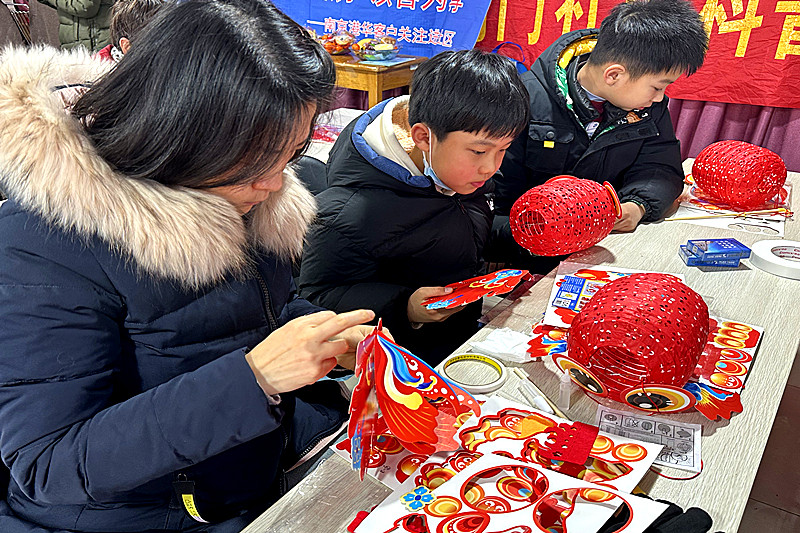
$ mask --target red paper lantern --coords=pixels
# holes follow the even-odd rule
[[[778,194],[784,184],[787,174],[786,166],[780,156],[767,149],[741,141],[727,140],[714,143],[703,149],[693,163],[692,174],[697,185],[706,196],[741,209],[752,209],[764,206],[767,202]]]
[[[573,321],[567,338],[567,355],[555,355],[554,359],[560,368],[587,392],[611,398],[642,410],[664,412],[678,412],[692,407],[695,402],[693,395],[681,388],[687,383],[697,365],[709,334],[709,316],[707,306],[700,296],[674,276],[666,274],[644,273],[627,276],[611,282],[601,288],[584,306]]]
[[[592,246],[607,236],[621,214],[619,200],[612,186],[570,176],[557,176],[523,194],[513,205],[510,214],[510,225],[514,239],[522,247],[537,255],[552,256],[572,253]]]

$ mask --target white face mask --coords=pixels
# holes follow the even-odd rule
[[[452,190],[439,179],[432,167],[433,138],[432,131],[428,126],[429,138],[429,142],[430,162],[425,153],[426,152],[422,152],[424,167],[423,174],[431,179],[438,186],[447,190]]]

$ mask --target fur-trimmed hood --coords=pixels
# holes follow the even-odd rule
[[[45,219],[48,223],[87,238],[97,236],[111,247],[132,260],[146,273],[179,281],[183,285],[194,288],[221,280],[226,274],[242,272],[248,265],[247,247],[253,244],[285,258],[296,257],[301,252],[306,231],[315,214],[315,199],[288,168],[284,173],[284,186],[243,218],[226,199],[207,192],[179,187],[169,187],[152,181],[131,179],[114,171],[96,152],[80,123],[64,111],[63,103],[53,91],[53,87],[94,81],[108,71],[109,63],[92,58],[81,50],[66,52],[47,47],[35,47],[31,49],[7,48],[0,52],[0,187],[8,197]]]

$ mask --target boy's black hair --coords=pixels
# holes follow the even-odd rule
[[[708,40],[701,17],[691,3],[685,0],[632,0],[615,6],[601,24],[596,45],[589,58],[589,63],[597,66],[618,63],[626,67],[632,79],[636,79],[644,75],[656,74],[678,70],[691,76],[703,63],[708,45]]]
[[[455,131],[474,133],[484,132],[491,137],[517,136],[528,123],[529,111],[528,94],[513,63],[503,56],[476,50],[444,51],[422,63],[413,74],[409,103],[409,124],[425,123],[440,141],[449,133]]]
[[[116,0],[112,8],[111,13],[110,32],[111,42],[115,47],[120,48],[120,38],[126,38],[129,40],[133,40],[149,21],[154,17],[157,12],[164,4],[167,0]]]
[[[332,96],[336,72],[331,57],[307,32],[266,0],[190,0],[173,5],[165,5],[139,36],[136,43],[114,69],[89,89],[76,105],[72,114],[81,119],[100,156],[122,173],[132,178],[153,180],[164,184],[197,188],[248,183],[276,165],[278,157],[295,142],[297,124],[310,105],[315,115],[324,110]]]

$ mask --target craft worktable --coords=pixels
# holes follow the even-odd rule
[[[570,261],[683,274],[687,284],[703,296],[709,306],[709,314],[765,327],[765,332],[741,397],[743,412],[732,416],[731,420],[709,421],[697,412],[660,416],[703,425],[702,452],[704,470],[697,478],[686,481],[669,480],[650,471],[638,485],[652,497],[672,501],[684,508],[699,507],[707,511],[714,521],[712,531],[736,533],[798,348],[800,333],[800,281],[777,277],[750,266],[748,259],[736,270],[706,272],[685,265],[678,256],[678,247],[689,239],[733,237],[747,245],[773,236],[724,230],[678,222],[663,222],[642,225],[630,234],[612,234],[596,246],[573,255]],[[250,525],[242,533],[344,532],[358,511],[369,509],[383,500],[391,491],[369,476],[362,483],[346,461],[334,455]],[[531,288],[461,347],[458,352],[468,351],[471,342],[484,339],[492,329],[506,327],[528,333],[532,324],[542,317],[555,277],[555,270]],[[539,388],[552,399],[558,398],[559,372],[550,357],[523,365]],[[574,420],[593,423],[597,404],[576,387],[567,415]],[[786,222],[786,239],[800,241],[800,220]],[[658,467],[666,476],[685,477],[692,475],[684,471]],[[800,187],[800,173],[790,173],[787,182]],[[690,170],[691,160],[683,165]],[[787,467],[797,462],[790,458]]]
[[[367,91],[368,95],[368,107],[371,108],[382,101],[383,91],[410,85],[414,70],[423,62],[428,58],[415,56],[400,55],[396,58],[410,59],[402,63],[387,66],[359,60],[359,59],[349,54],[343,55],[332,55],[336,69],[336,85],[345,88]]]

